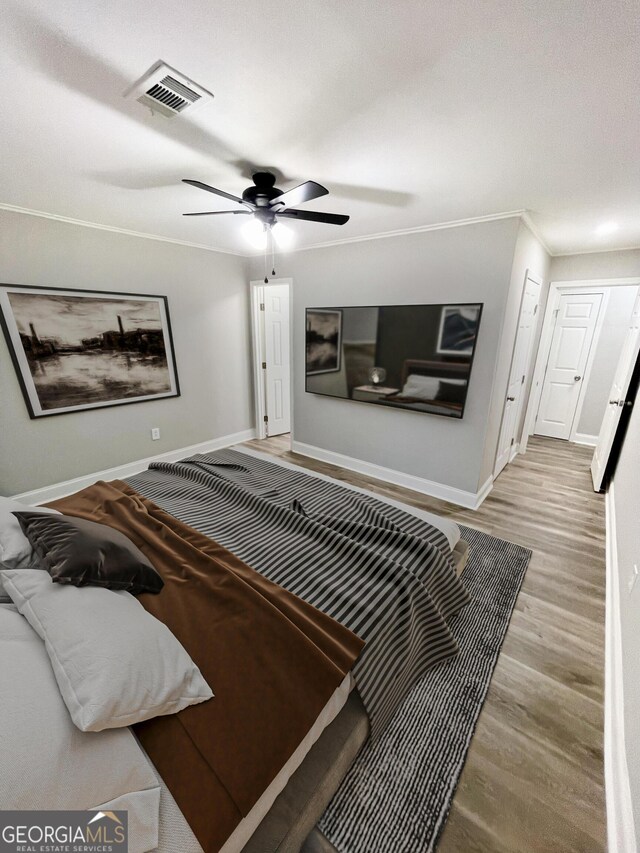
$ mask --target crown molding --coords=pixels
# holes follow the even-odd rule
[[[529,211],[523,209],[431,224],[334,240],[288,250],[287,254],[342,245],[460,227],[499,220],[514,218],[521,219],[551,257],[567,257],[588,254],[634,251],[640,250],[640,245],[615,248],[596,248],[570,252],[555,252],[550,249],[531,217]],[[253,251],[236,251],[219,247],[108,225],[0,202],[0,210],[48,219],[74,225],[145,239],[241,257],[249,258],[260,257],[262,253]]]
[[[31,209],[0,202],[0,210],[48,219],[78,226],[91,228],[133,237],[146,239],[214,252],[246,257],[245,253],[173,238],[123,228],[64,216],[48,212]]]
[[[289,254],[341,245],[395,237],[453,228],[499,220],[523,217],[525,210],[518,210],[443,222],[366,235],[350,237],[291,249],[281,254]],[[261,257],[261,252],[249,252],[247,257]]]
[[[533,221],[528,211],[524,210],[521,216],[522,220],[550,257],[556,256],[554,252],[550,248],[542,236],[539,230]]]

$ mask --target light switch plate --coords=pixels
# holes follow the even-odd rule
[[[151,429],[151,436],[152,440],[159,440],[160,438],[160,428],[156,427]]]

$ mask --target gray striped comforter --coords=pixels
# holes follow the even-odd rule
[[[366,495],[355,493],[336,485],[229,449],[195,456],[177,463],[152,463],[149,470],[126,480],[133,488],[182,521],[215,540],[260,573],[331,615],[367,641],[365,648],[354,668],[354,678],[370,719],[373,738],[381,732],[414,684],[430,667],[457,652],[457,645],[446,621],[470,600],[466,590],[456,575],[445,534],[424,521]]]

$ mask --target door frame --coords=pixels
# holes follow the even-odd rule
[[[592,440],[580,441],[577,429],[605,314],[612,286],[640,286],[640,276],[627,278],[593,279],[571,281],[559,280],[550,282],[549,289],[530,393],[525,416],[525,426],[522,437],[520,452],[526,452],[528,438],[533,435],[555,326],[554,312],[558,309],[561,295],[584,292],[603,293],[603,298],[591,345],[569,439],[569,442],[593,444]]]
[[[293,435],[293,297],[293,278],[274,278],[269,280],[267,284],[262,280],[250,280],[251,324],[251,354],[254,390],[255,431],[257,439],[266,439],[267,435],[264,418],[266,414],[266,390],[262,365],[266,349],[265,339],[260,306],[263,300],[263,289],[271,285],[287,285],[289,289],[289,336],[290,370],[290,413],[291,435]]]

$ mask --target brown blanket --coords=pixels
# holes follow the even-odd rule
[[[110,483],[101,482],[48,505],[63,513],[107,524],[128,536],[160,572],[166,584],[159,595],[143,594],[138,599],[149,612],[166,624],[185,647],[214,691],[215,698],[174,715],[159,717],[135,726],[136,734],[166,783],[206,853],[219,850],[242,817],[249,811],[301,742],[327,701],[351,668],[364,645],[358,637],[330,617],[258,574],[222,547],[168,514],[117,479]]]

